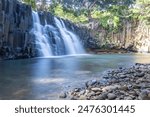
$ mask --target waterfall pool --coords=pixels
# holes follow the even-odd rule
[[[0,61],[0,99],[28,99],[32,100],[37,99],[59,99],[59,94],[62,92],[70,90],[76,87],[81,87],[86,81],[94,79],[100,79],[104,71],[112,69],[115,69],[119,67],[128,67],[136,63],[150,63],[150,54],[103,54],[101,55],[90,55],[68,56],[59,57],[45,58],[38,58],[22,60]]]

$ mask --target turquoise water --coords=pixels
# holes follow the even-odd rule
[[[70,90],[75,87],[79,87],[83,84],[88,80],[95,79],[100,79],[104,71],[112,69],[115,69],[119,67],[128,67],[138,62],[139,63],[150,63],[150,55],[148,54],[103,54],[101,55],[91,55],[71,56],[67,56],[52,58],[40,58],[21,60],[4,61],[0,61],[0,99],[54,99],[58,99],[60,93],[64,91]]]

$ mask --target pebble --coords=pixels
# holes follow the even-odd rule
[[[124,100],[132,100],[132,98],[130,97],[124,97]]]
[[[82,100],[86,100],[88,98],[86,96],[82,95],[77,99]]]
[[[116,95],[113,93],[109,93],[107,96],[109,100],[112,100],[116,98]]]
[[[97,88],[91,88],[91,90],[95,92],[100,91],[102,91],[102,89],[100,88],[95,87]]]
[[[121,75],[118,77],[122,78],[126,78],[128,76],[124,75]]]
[[[148,97],[150,100],[150,94],[149,92]]]
[[[120,90],[127,91],[128,89],[128,87],[126,86],[122,86],[121,85]]]
[[[144,77],[145,74],[143,73],[137,73],[136,76],[139,77]]]
[[[101,94],[94,99],[98,100],[103,100],[107,99],[107,93],[103,93]]]
[[[66,98],[67,96],[67,94],[63,92],[63,94],[62,92],[59,96],[59,98]]]

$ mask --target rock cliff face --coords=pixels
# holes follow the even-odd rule
[[[144,21],[137,21],[139,20],[131,21],[125,20],[122,26],[122,29],[121,29],[117,31],[109,31],[108,29],[104,29],[102,26],[98,25],[97,26],[97,22],[93,23],[93,27],[87,26],[92,30],[90,31],[93,38],[94,36],[99,42],[99,44],[98,44],[100,48],[113,49],[123,49],[128,51],[139,52],[143,52],[150,53],[150,26]]]
[[[16,0],[0,0],[0,58],[6,59],[11,58],[17,58],[30,55],[29,53],[30,48],[26,48],[25,45],[25,44],[29,37],[29,32],[32,27],[32,11],[30,6],[23,4],[22,4]]]

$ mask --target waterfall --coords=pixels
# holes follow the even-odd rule
[[[59,19],[55,17],[54,16],[55,25],[57,26],[55,26],[48,24],[46,18],[45,21],[45,25],[43,25],[40,23],[40,19],[38,13],[34,11],[32,12],[33,20],[33,28],[31,31],[35,38],[35,43],[37,51],[38,49],[39,56],[47,57],[50,56],[70,55],[82,54],[85,53],[85,52],[79,40],[79,37],[72,32],[67,29],[63,20]]]
[[[39,18],[38,13],[33,11],[32,13],[33,21],[33,27],[32,32],[35,36],[36,42],[36,44],[40,46],[41,57],[42,56],[52,56],[51,48],[47,38],[44,34],[43,31],[43,27],[40,23],[40,19]]]
[[[67,29],[64,23],[61,19],[59,21],[59,19],[55,17],[54,20],[55,18],[55,22],[57,26],[58,27],[64,41],[65,45],[65,46],[67,49],[67,53],[70,54],[80,54],[78,53],[82,54],[85,53],[83,48],[79,41],[79,37],[78,37],[72,32],[68,30]]]

